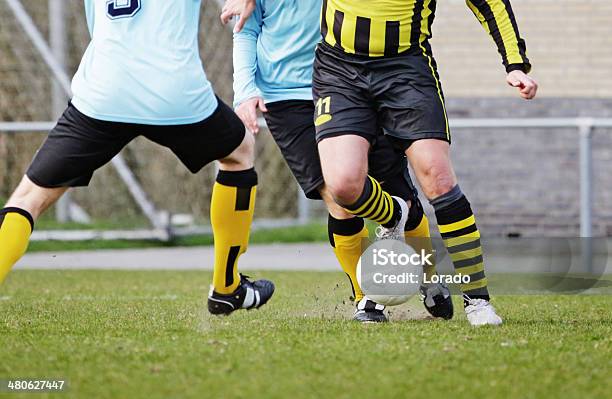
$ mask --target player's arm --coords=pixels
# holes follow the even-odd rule
[[[257,69],[257,44],[258,38],[261,33],[263,22],[263,17],[261,1],[257,1],[257,6],[253,13],[252,17],[246,22],[243,28],[240,32],[234,33],[233,44],[233,54],[234,76],[233,86],[234,92],[234,108],[246,127],[254,133],[258,133],[259,129],[257,118],[257,111],[258,107],[262,112],[267,112],[262,96],[255,82],[255,76]]]
[[[252,14],[256,8],[256,0],[226,0],[226,1],[222,9],[221,20],[223,24],[227,24],[232,18],[236,16],[240,16],[240,17],[234,28],[234,32],[240,32],[249,18]]]
[[[93,2],[85,2],[85,12],[88,29],[90,34],[90,38],[93,38],[93,33],[95,18],[95,2],[91,1]]]
[[[527,75],[531,69],[531,65],[527,57],[525,41],[520,36],[515,17],[509,0],[466,0],[467,4],[481,24],[494,40],[500,54],[507,73],[507,82],[512,86],[518,88],[521,96],[526,99],[531,99],[535,97],[538,86],[536,81]]]

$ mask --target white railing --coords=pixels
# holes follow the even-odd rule
[[[593,237],[593,192],[594,188],[593,175],[592,137],[594,128],[612,128],[612,118],[524,118],[520,119],[501,118],[497,119],[451,119],[450,124],[453,129],[530,128],[550,129],[559,128],[576,128],[579,143],[580,155],[580,237]],[[72,240],[97,238],[102,239],[141,239],[145,238],[166,239],[173,235],[185,235],[208,232],[209,228],[204,227],[189,229],[180,229],[162,228],[152,223],[153,230],[94,232],[90,231],[86,232],[38,232],[33,239],[67,239]],[[54,126],[54,122],[0,122],[0,132],[13,133],[39,131],[47,131]],[[298,217],[292,221],[285,219],[278,222],[279,226],[297,225],[305,223],[309,219],[311,203],[298,189]],[[270,227],[278,223],[262,220],[262,226]],[[156,211],[152,204],[147,210],[150,214]],[[265,127],[264,119],[260,119],[261,128]],[[142,204],[147,202],[146,197],[140,199]],[[127,175],[125,181],[132,180]],[[138,191],[131,194],[138,196]]]
[[[612,128],[612,118],[582,118],[536,118],[508,119],[504,118],[494,119],[458,119],[449,121],[452,128],[469,128],[473,129],[496,128],[576,128],[579,137],[580,171],[580,237],[593,237],[593,167],[592,144],[592,136],[594,128]]]

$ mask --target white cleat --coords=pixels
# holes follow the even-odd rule
[[[401,198],[396,196],[391,196],[400,204],[401,212],[401,218],[395,226],[391,228],[387,228],[383,226],[378,226],[376,230],[376,235],[379,240],[392,239],[404,241],[404,229],[408,219],[409,211],[409,207],[405,200]]]
[[[487,300],[481,299],[469,299],[468,305],[465,309],[468,321],[472,326],[493,325],[501,325],[503,321],[496,313],[494,308]]]

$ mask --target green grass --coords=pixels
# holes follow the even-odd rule
[[[85,241],[39,241],[31,242],[29,248],[29,252],[50,251],[61,251],[84,250],[140,248],[165,247],[186,247],[208,245],[213,245],[213,235],[198,235],[187,237],[179,237],[170,242],[163,242],[152,240],[133,240],[127,241],[123,240],[101,241],[97,240]],[[253,231],[251,235],[250,243],[287,243],[310,242],[318,242],[327,240],[327,226],[321,223],[313,223],[305,225],[280,228],[261,229]],[[70,224],[67,229],[86,228],[85,226]]]
[[[347,299],[347,287],[342,273],[256,272],[276,281],[278,291],[269,305],[259,311],[243,312],[222,319],[207,315],[204,298],[211,277],[208,272],[15,271],[0,289],[0,379],[20,377],[64,377],[70,381],[69,391],[55,397],[106,398],[352,398],[397,398],[420,397],[475,398],[611,398],[610,371],[612,367],[612,301],[609,295],[573,296],[498,296],[494,302],[506,322],[499,328],[470,328],[461,312],[450,322],[424,319],[421,305],[415,301],[390,310],[393,322],[386,325],[360,325],[349,321],[352,309]],[[19,394],[5,394],[9,398],[27,397]],[[39,393],[36,398],[53,396]]]

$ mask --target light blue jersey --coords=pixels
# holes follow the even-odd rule
[[[73,96],[72,103],[79,111],[92,118],[109,121],[156,125],[170,125],[194,123],[205,119],[213,113],[218,104],[210,83],[207,79],[199,56],[198,35],[201,0],[174,0],[170,1],[154,0],[85,0],[87,21],[92,38],[72,83]]]
[[[320,25],[321,0],[257,0],[254,13],[241,32],[234,35],[234,107],[245,100],[257,96],[263,97],[266,103],[287,100],[312,100],[312,71],[316,45],[320,40]]]

